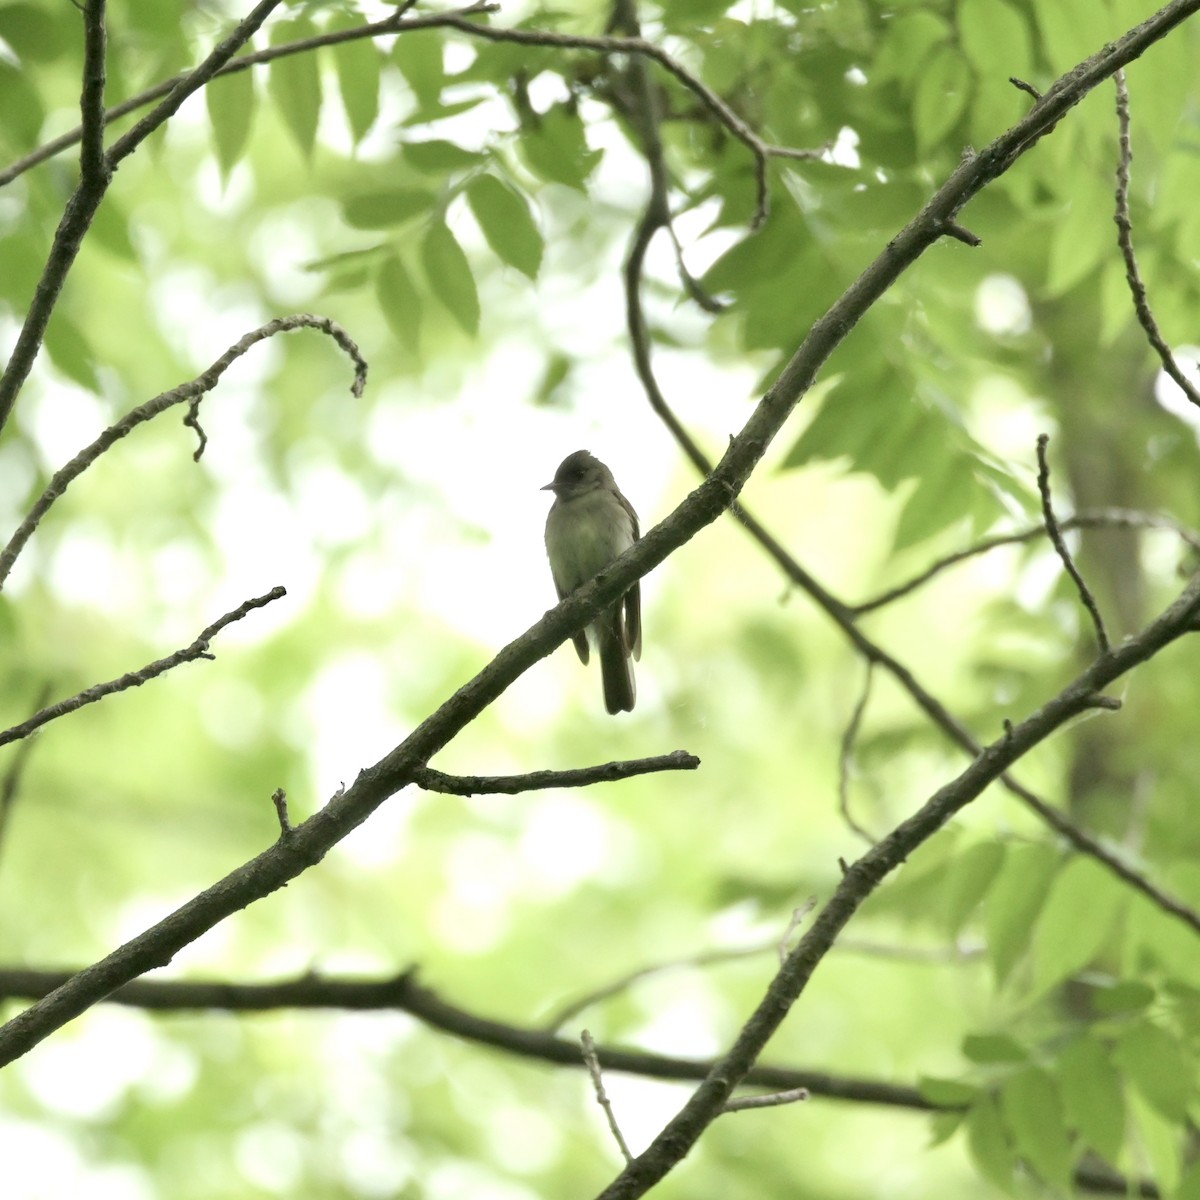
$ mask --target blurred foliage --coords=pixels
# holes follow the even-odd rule
[[[0,725],[24,719],[44,686],[62,697],[185,645],[214,617],[280,581],[290,599],[220,635],[216,656],[58,721],[38,736],[0,843],[0,961],[47,968],[89,962],[271,843],[273,789],[286,787],[297,819],[391,746],[551,603],[535,487],[576,444],[607,439],[642,478],[616,471],[649,527],[693,483],[640,398],[623,333],[618,264],[648,189],[621,60],[429,29],[311,49],[217,79],[119,171],[56,309],[41,359],[0,444],[0,518],[14,528],[55,469],[128,408],[195,375],[250,327],[283,311],[320,310],[348,328],[372,364],[367,397],[349,397],[350,368],[327,340],[303,332],[255,349],[204,403],[205,457],[173,413],[118,445],[69,490],[26,549],[0,605]],[[639,710],[621,722],[599,713],[598,681],[561,652],[521,681],[438,760],[447,771],[523,772],[689,748],[703,769],[571,792],[464,800],[403,792],[324,862],[180,955],[173,975],[246,981],[304,972],[391,975],[413,963],[447,1000],[499,1021],[535,1026],[564,1003],[646,964],[777,939],[807,896],[827,897],[861,844],[838,815],[839,748],[865,671],[843,640],[730,522],[720,522],[651,577]],[[1156,1180],[1164,1195],[1200,1197],[1200,955],[1196,935],[1060,842],[998,790],[963,813],[874,894],[769,1047],[769,1061],[908,1085],[957,1110],[932,1116],[828,1099],[722,1119],[659,1191],[664,1197],[1065,1194],[1081,1161]],[[1037,521],[1034,438],[1051,431],[1058,507],[1120,504],[1200,523],[1196,426],[1156,402],[1156,364],[1134,322],[1112,224],[1116,131],[1111,88],[1099,88],[961,215],[983,245],[937,244],[888,292],[839,350],[747,499],[794,554],[849,602],[874,594],[983,533]],[[718,451],[747,410],[733,397],[770,378],[816,320],[955,166],[1027,110],[1012,75],[1040,88],[1153,11],[1149,0],[834,0],[824,4],[668,0],[640,6],[643,27],[773,144],[832,148],[821,161],[771,160],[769,220],[753,234],[754,162],[679,80],[652,70],[682,253],[724,310],[710,318],[688,306],[669,258],[652,261],[646,297],[668,389],[702,440]],[[27,1055],[0,1079],[0,1150],[7,1196],[254,1197],[556,1197],[594,1194],[618,1167],[586,1076],[455,1041],[395,1014],[147,1015],[101,1007]],[[862,623],[984,742],[1052,695],[1088,657],[1092,634],[1049,549],[1037,542],[972,560]],[[1082,721],[1025,760],[1020,778],[1190,905],[1199,905],[1200,671],[1184,643],[1125,683],[1123,711]],[[1200,106],[1193,21],[1131,65],[1135,236],[1154,308],[1168,342],[1190,337],[1200,297]],[[771,978],[771,954],[652,975],[573,1019],[603,1041],[701,1057],[726,1047]],[[0,0],[0,154],[14,162],[77,120],[81,25],[61,0]],[[962,766],[961,755],[881,673],[855,747],[848,796],[859,821],[882,834]],[[198,61],[239,15],[233,4],[111,3],[107,100],[114,105]],[[11,343],[75,176],[69,151],[21,173],[0,191],[0,326]],[[1096,532],[1073,544],[1119,638],[1156,610],[1194,565],[1173,535]],[[256,50],[357,27],[394,10],[346,2],[293,4],[264,28]],[[611,1077],[608,1090],[636,1151],[679,1105],[686,1087]],[[502,12],[493,23],[599,35],[604,4]]]

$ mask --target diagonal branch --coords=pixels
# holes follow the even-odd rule
[[[49,722],[109,696],[141,685],[186,662],[215,657],[210,650],[211,640],[225,627],[242,619],[250,612],[286,595],[285,588],[277,586],[266,594],[246,601],[205,628],[190,645],[116,679],[90,687],[74,696],[45,707],[25,721],[0,733],[0,746],[22,740]]]
[[[0,554],[0,590],[7,579],[18,556],[51,506],[66,490],[68,486],[116,442],[140,425],[176,405],[187,402],[191,407],[193,419],[195,407],[206,394],[214,388],[228,367],[256,344],[278,333],[303,328],[315,328],[331,336],[354,362],[355,374],[351,390],[353,396],[360,397],[365,386],[367,365],[355,343],[343,329],[330,319],[312,314],[297,314],[274,319],[245,335],[197,377],[140,405],[102,433],[57,472]],[[195,424],[194,419],[184,423]]]
[[[462,796],[485,794],[517,794],[541,789],[590,786],[595,783],[617,781],[655,772],[698,769],[701,759],[684,751],[676,751],[668,754],[633,760],[611,762],[590,767],[561,770],[542,770],[514,776],[463,776],[451,775],[426,767],[415,769],[411,781],[423,790]]]
[[[913,592],[951,567],[997,548],[1026,543],[1045,536],[1047,532],[1044,522],[1017,531],[986,538],[962,550],[946,555],[909,579],[863,602],[847,607],[852,616],[860,616],[883,607]],[[1058,522],[1061,531],[1083,528],[1105,528],[1172,531],[1194,550],[1200,551],[1200,535],[1167,516],[1133,510],[1114,508],[1082,510]]]
[[[1030,112],[976,155],[964,159],[922,209],[812,327],[774,385],[755,408],[713,472],[663,520],[591,582],[570,595],[506,647],[397,746],[287,836],[0,1027],[0,1064],[14,1060],[112,991],[170,958],[208,929],[304,872],[368,817],[526,671],[623,595],[632,585],[729,508],[829,356],[877,300],[944,232],[963,206],[1025,153],[1095,86],[1136,57],[1200,7],[1200,0],[1175,1],[1060,79]],[[640,1195],[684,1156],[752,1062],[840,928],[891,864],[890,856],[920,842],[1021,755],[1091,703],[1097,691],[1177,637],[1194,620],[1200,599],[1190,591],[1138,637],[1131,638],[974,762],[964,775],[849,870],[837,896],[791,956],[769,998],[770,1018],[747,1029],[731,1053],[698,1090],[684,1112],[609,1190],[609,1197]]]

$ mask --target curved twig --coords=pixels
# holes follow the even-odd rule
[[[140,405],[103,432],[56,473],[0,554],[0,586],[1,590],[18,556],[46,513],[72,482],[116,442],[140,425],[178,404],[187,403],[191,406],[187,423],[195,426],[195,406],[213,388],[230,365],[256,344],[278,333],[303,328],[315,328],[331,336],[353,361],[355,370],[352,394],[360,397],[365,386],[367,365],[355,343],[341,327],[328,318],[311,314],[297,314],[274,319],[245,335],[203,372],[195,378]]]
[[[1200,391],[1183,372],[1161,333],[1149,304],[1147,292],[1141,275],[1132,239],[1132,222],[1129,205],[1130,167],[1132,156],[1130,132],[1129,98],[1124,70],[1119,70],[1114,76],[1119,133],[1119,154],[1117,170],[1116,207],[1114,219],[1118,232],[1118,241],[1126,268],[1126,275],[1137,317],[1151,346],[1157,354],[1165,371],[1192,404],[1200,406]]]
[[[1018,531],[986,538],[962,550],[946,555],[909,579],[864,602],[847,606],[851,615],[860,616],[881,608],[913,592],[953,566],[998,548],[1026,543],[1045,536],[1047,531],[1043,522]],[[1082,528],[1109,528],[1170,531],[1176,534],[1195,551],[1200,552],[1200,534],[1169,517],[1156,514],[1117,508],[1082,510],[1058,522],[1060,529],[1064,531]]]
[[[1082,576],[1071,555],[1053,511],[1047,450],[1049,439],[1048,434],[1040,434],[1037,440],[1038,474],[1038,487],[1042,502],[1043,518],[1048,535],[1060,560],[1075,585],[1082,603],[1093,623],[1100,652],[1107,653],[1109,649],[1109,640],[1102,616],[1094,596]]]

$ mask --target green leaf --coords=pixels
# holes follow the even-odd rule
[[[1030,1068],[1015,1075],[1006,1082],[1001,1092],[1001,1109],[1016,1153],[1031,1165],[1043,1180],[1066,1191],[1071,1177],[1071,1151],[1061,1101],[1052,1078],[1040,1069]]]
[[[1136,980],[1119,981],[1111,986],[1101,987],[1092,995],[1092,1005],[1097,1013],[1105,1015],[1123,1015],[1143,1010],[1153,1003],[1157,994],[1155,988],[1145,982]]]
[[[438,103],[445,80],[443,61],[443,43],[440,33],[409,31],[401,34],[396,40],[391,52],[391,58],[407,81],[421,106],[432,106]]]
[[[437,199],[432,193],[412,188],[395,188],[366,191],[345,198],[342,202],[343,215],[348,225],[360,229],[379,229],[401,224],[416,216],[431,213]]]
[[[1107,8],[1090,0],[1054,0],[1054,3],[1033,5],[1033,10],[1041,35],[1041,49],[1048,58],[1052,69],[1056,74],[1064,73],[1096,49],[1103,42],[1118,31],[1109,27]]]
[[[0,110],[4,115],[0,134],[15,150],[26,151],[36,145],[45,115],[43,103],[27,74],[0,58]]]
[[[101,385],[96,370],[95,356],[83,330],[66,315],[61,304],[48,325],[43,343],[53,364],[70,379],[96,394],[101,393]]]
[[[1043,993],[1073,975],[1092,961],[1109,937],[1122,900],[1122,893],[1110,874],[1091,857],[1077,856],[1068,861],[1055,879],[1038,921],[1033,943],[1033,991]]]
[[[960,1081],[926,1076],[922,1076],[918,1081],[918,1091],[930,1103],[948,1108],[962,1107],[972,1104],[979,1095],[979,1088]]]
[[[1051,296],[1061,295],[1089,275],[1106,258],[1117,255],[1112,209],[1113,201],[1112,193],[1095,186],[1079,186],[1073,193],[1066,207],[1054,221],[1051,247],[1047,263],[1045,290]]]
[[[966,1130],[969,1149],[982,1174],[1005,1193],[1010,1190],[1016,1166],[1016,1159],[996,1101],[989,1096],[983,1096],[972,1108],[966,1122]]]
[[[1126,1117],[1121,1079],[1103,1046],[1092,1037],[1084,1036],[1074,1041],[1061,1055],[1058,1062],[1059,1086],[1068,1122],[1097,1154],[1109,1162],[1116,1162],[1124,1138]]]
[[[449,141],[435,139],[404,143],[403,151],[406,161],[415,169],[423,173],[442,174],[451,171],[472,168],[485,161],[487,157],[484,153],[468,150]]]
[[[252,69],[248,69],[219,77],[209,82],[205,90],[206,107],[212,127],[217,160],[223,178],[227,180],[232,169],[244,152],[251,131],[257,98]]]
[[[0,6],[0,36],[23,62],[52,62],[70,49],[76,37],[72,24],[55,10],[48,10],[43,6],[27,3],[15,3]],[[5,109],[5,121],[14,116],[13,110]]]
[[[956,16],[962,48],[967,58],[982,78],[995,78],[1009,87],[1003,76],[1010,75],[1027,78],[1031,71],[1033,59],[1030,31],[1024,16],[1005,0],[960,0]],[[997,68],[1001,61],[1004,68],[1002,73]]]
[[[1160,1194],[1171,1196],[1174,1200],[1182,1169],[1182,1141],[1179,1121],[1165,1118],[1153,1105],[1148,1105],[1136,1091],[1129,1095],[1131,1123],[1136,1130],[1137,1143],[1151,1165],[1151,1171],[1160,1189]]]
[[[531,279],[536,278],[543,255],[544,243],[526,199],[492,175],[482,175],[473,180],[467,190],[468,203],[489,245],[503,261],[519,270]]]
[[[393,255],[383,262],[376,277],[376,293],[381,310],[391,330],[408,351],[415,353],[419,346],[419,335],[422,313],[421,299],[409,273],[400,257]]]
[[[919,77],[914,98],[914,118],[918,151],[926,153],[943,141],[960,119],[969,101],[972,88],[971,75],[965,60],[956,49],[947,46],[937,50]]]
[[[1028,1051],[1015,1039],[1006,1035],[992,1034],[990,1035],[969,1035],[964,1038],[962,1048],[964,1056],[971,1061],[982,1064],[998,1064],[1028,1061]]]
[[[475,283],[467,258],[451,231],[443,222],[435,222],[428,231],[421,246],[422,261],[429,287],[467,334],[474,335],[478,331],[480,315],[479,301]]]
[[[1188,1049],[1180,1040],[1157,1025],[1143,1021],[1132,1026],[1124,1032],[1117,1045],[1113,1058],[1117,1067],[1126,1074],[1144,1098],[1169,1121],[1181,1121],[1197,1086],[1195,1063]]]
[[[304,154],[310,156],[314,147],[321,103],[320,77],[317,56],[312,53],[296,53],[275,60],[269,66],[269,90],[279,109],[283,120]],[[272,28],[271,45],[278,45],[315,36],[318,31],[310,21],[300,19],[281,22]]]
[[[557,105],[541,115],[536,124],[524,131],[520,140],[520,149],[530,168],[544,179],[584,191],[587,179],[595,169],[603,155],[603,151],[589,149],[584,124],[576,112],[564,105]]]
[[[998,984],[1002,984],[1028,947],[1035,924],[1034,919],[1042,905],[1060,861],[1059,853],[1047,844],[1010,846],[1003,865],[987,896],[984,918],[988,953]]]
[[[356,143],[360,141],[371,128],[378,116],[381,72],[381,56],[374,38],[361,38],[337,44],[331,47],[341,97],[347,120]],[[362,21],[349,13],[336,15],[329,25],[331,32],[362,26]]]
[[[918,479],[917,486],[906,500],[894,535],[893,544],[897,551],[909,549],[964,518],[970,511],[975,491],[973,477],[960,457],[943,448],[942,453],[924,458],[925,469]]]
[[[1005,845],[993,840],[974,843],[956,856],[950,865],[944,891],[945,900],[944,917],[947,932],[952,937],[956,936],[988,890],[1004,860]]]
[[[141,260],[130,234],[130,220],[110,189],[102,202],[90,229],[90,236],[96,244],[129,263],[137,263]]]

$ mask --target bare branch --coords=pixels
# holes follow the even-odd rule
[[[1038,484],[1046,530],[1059,557],[1078,590],[1081,600],[1093,623],[1100,652],[1107,653],[1109,649],[1109,639],[1096,601],[1073,560],[1054,515],[1050,487],[1047,451],[1049,436],[1043,433],[1037,439],[1037,454],[1039,467]]]
[[[1193,404],[1200,406],[1200,392],[1184,373],[1162,335],[1149,304],[1146,288],[1142,279],[1132,239],[1132,222],[1129,205],[1130,168],[1132,157],[1130,130],[1129,97],[1124,70],[1118,70],[1114,76],[1119,133],[1119,155],[1116,173],[1116,208],[1114,220],[1118,230],[1118,241],[1125,264],[1127,280],[1134,303],[1136,314],[1150,344],[1157,354],[1165,371]]]
[[[806,1101],[811,1097],[807,1088],[800,1087],[786,1091],[754,1096],[739,1097],[729,1100],[721,1109],[722,1114],[769,1107],[776,1107]]]
[[[8,768],[0,782],[0,851],[2,851],[7,833],[12,811],[17,797],[21,781],[36,739],[30,738],[22,743],[14,752]],[[43,686],[36,702],[36,707],[41,708],[49,700],[50,686]]]
[[[274,806],[280,828],[281,837],[288,837],[294,830],[290,820],[285,789],[277,788],[272,795],[272,802]]]
[[[611,1132],[626,1163],[632,1162],[632,1155],[623,1136],[604,1087],[601,1069],[595,1045],[589,1030],[581,1030],[582,1057],[592,1081],[597,1101],[605,1115]]]
[[[415,970],[391,978],[374,980],[305,975],[286,981],[255,983],[146,979],[134,981],[108,996],[106,1001],[155,1012],[185,1012],[204,1011],[262,1012],[282,1009],[405,1012],[432,1028],[473,1043],[490,1046],[524,1058],[578,1070],[583,1065],[578,1042],[545,1031],[493,1021],[450,1004],[419,982]],[[746,1084],[781,1090],[804,1086],[817,1097],[925,1112],[939,1110],[915,1088],[873,1080],[761,1063],[746,1077]],[[597,1059],[605,1071],[666,1080],[700,1080],[711,1070],[712,1060],[679,1058],[647,1051],[596,1046]],[[42,999],[73,977],[69,972],[0,967],[0,999]]]
[[[0,746],[21,740],[51,721],[111,695],[139,686],[186,662],[215,657],[210,650],[211,640],[226,626],[242,619],[250,612],[286,595],[286,590],[278,585],[266,594],[246,601],[205,628],[189,646],[111,681],[95,685],[75,695],[42,709],[27,720],[0,733]]]
[[[657,975],[679,970],[696,969],[759,956],[775,949],[779,943],[777,938],[761,944],[700,952],[693,955],[653,963],[633,970],[562,1005],[541,1026],[548,1031],[556,1031],[572,1019],[593,1006],[623,993],[644,980]]]
[[[1045,523],[1040,523],[1015,532],[990,537],[935,561],[926,569],[904,582],[865,602],[848,606],[853,615],[860,616],[883,607],[913,592],[949,568],[997,548],[1026,543],[1047,535]],[[1200,552],[1200,534],[1165,516],[1117,508],[1083,510],[1057,523],[1062,531],[1101,527],[1140,530],[1160,530],[1173,532],[1195,551]]]
[[[303,328],[314,328],[326,333],[352,358],[356,374],[350,391],[356,397],[361,396],[366,380],[367,365],[355,343],[343,329],[328,318],[310,314],[297,314],[275,319],[244,336],[203,372],[192,380],[160,395],[127,413],[121,420],[108,428],[57,472],[0,554],[0,589],[4,584],[18,556],[48,510],[74,480],[115,443],[137,427],[175,405],[186,402],[193,407],[213,388],[230,365],[256,344],[278,333]]]
[[[485,794],[515,794],[557,787],[582,787],[601,782],[617,781],[651,773],[680,770],[696,770],[700,764],[700,758],[683,751],[676,751],[668,754],[635,760],[617,761],[590,767],[562,770],[543,770],[515,776],[454,776],[426,767],[416,768],[412,774],[412,782],[424,790],[462,796]]]
[[[870,698],[875,663],[868,659],[863,687],[841,741],[839,757],[839,809],[847,825],[869,845],[873,845],[875,840],[868,831],[857,822],[850,811],[849,800],[849,784],[853,766],[854,747],[863,716]]]
[[[106,79],[106,0],[89,0],[83,10],[85,38],[83,80],[81,99],[81,183],[88,187],[106,188],[111,169],[105,160],[103,146],[104,114],[104,95]]]

